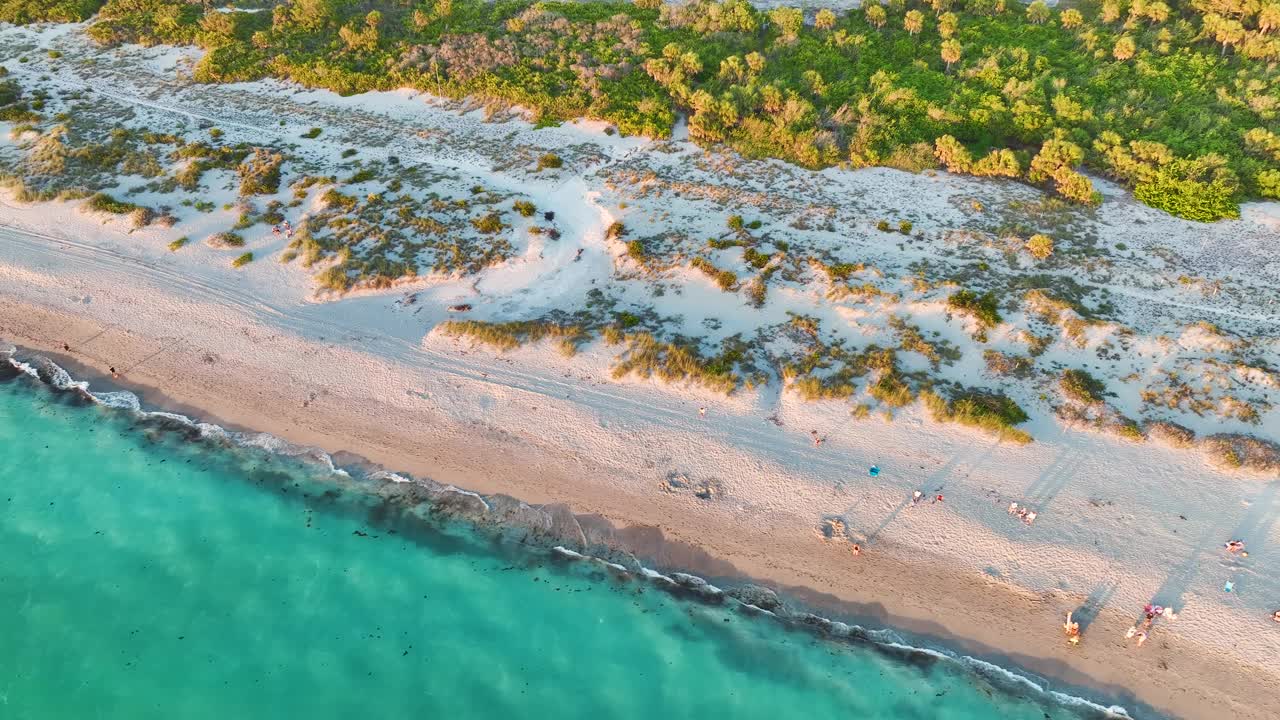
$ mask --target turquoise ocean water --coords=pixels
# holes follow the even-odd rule
[[[837,717],[869,720],[1099,717],[1098,709],[1068,703],[951,660],[906,660],[865,643],[834,642],[728,606],[711,606],[672,596],[645,579],[608,572],[597,562],[563,560],[545,549],[523,547],[457,526],[415,522],[380,506],[355,480],[256,449],[218,447],[142,426],[133,413],[89,404],[23,376],[0,384],[0,718],[63,718],[578,718]]]

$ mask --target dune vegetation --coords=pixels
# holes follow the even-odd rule
[[[581,3],[461,0],[391,0],[374,9],[356,0],[294,0],[255,4],[262,12],[224,12],[179,0],[106,0],[87,32],[98,42],[197,45],[207,51],[194,73],[201,82],[231,82],[272,76],[348,94],[407,86],[451,97],[465,96],[531,108],[544,124],[585,116],[610,122],[622,133],[667,137],[678,113],[688,114],[691,138],[705,144],[723,143],[749,156],[775,156],[807,167],[880,165],[915,170],[941,167],[956,173],[1022,179],[1087,205],[1101,201],[1084,169],[1130,187],[1140,201],[1182,217],[1204,221],[1236,216],[1242,199],[1280,197],[1280,69],[1280,4],[1272,0],[1103,0],[1061,9],[1004,0],[892,0],[843,13],[782,8],[759,11],[743,0],[664,5],[656,0]],[[0,21],[77,20],[99,4],[93,0],[35,3],[12,0],[0,5]]]

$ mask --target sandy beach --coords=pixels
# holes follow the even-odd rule
[[[721,576],[746,576],[840,616],[895,627],[976,657],[1014,665],[1059,683],[1096,689],[1142,718],[1145,709],[1187,718],[1270,717],[1276,713],[1273,629],[1262,607],[1239,602],[1275,586],[1263,572],[1249,580],[1250,595],[1222,596],[1219,585],[1227,561],[1219,539],[1246,525],[1274,532],[1274,486],[1210,480],[1196,458],[1174,451],[1130,450],[1105,440],[1013,448],[913,420],[886,425],[847,424],[820,449],[811,448],[804,427],[821,421],[822,408],[788,407],[783,429],[767,422],[742,401],[714,405],[705,420],[697,416],[698,397],[658,387],[619,388],[563,367],[538,372],[525,351],[512,359],[486,357],[444,340],[419,347],[362,328],[357,318],[335,318],[327,334],[309,339],[270,321],[276,313],[165,293],[171,276],[119,258],[84,264],[78,273],[57,260],[64,244],[4,230],[0,337],[103,376],[116,367],[119,383],[155,406],[337,452],[350,451],[380,465],[487,493],[503,492],[532,503],[560,503],[634,529],[621,535],[661,567]],[[1054,484],[1054,507],[1030,529],[1005,514],[1004,505],[1021,487]],[[1125,644],[1125,631],[1151,597],[1177,607],[1183,616],[1159,627],[1141,650]],[[824,540],[817,531],[825,515],[859,518],[865,552],[854,558],[849,543]],[[1093,600],[1100,608],[1077,649],[1061,641],[1060,618]],[[676,468],[692,478],[713,478],[720,490],[711,502],[664,486],[663,479]],[[915,487],[945,491],[945,503],[911,507],[908,498]],[[872,462],[884,468],[878,479],[866,477]],[[1109,474],[1127,465],[1123,483]],[[676,543],[668,553],[654,535]]]
[[[109,190],[174,222],[132,225],[128,215],[92,211],[86,201],[29,202],[0,189],[0,341],[50,357],[99,390],[128,389],[150,407],[289,441],[477,492],[506,494],[531,504],[558,504],[616,525],[613,542],[658,569],[763,583],[825,616],[899,630],[913,643],[940,647],[1040,677],[1053,689],[1124,707],[1133,718],[1280,718],[1280,522],[1280,479],[1269,473],[1216,463],[1203,441],[1219,435],[1280,439],[1278,204],[1246,203],[1239,220],[1197,225],[1138,204],[1124,189],[1098,178],[1103,206],[1081,211],[1013,182],[881,169],[815,171],[706,151],[685,142],[620,137],[597,122],[545,127],[405,91],[343,97],[269,81],[205,87],[188,82],[193,51],[158,48],[92,49],[68,27],[0,29],[13,77],[49,92],[50,110],[93,89],[95,122],[174,132],[192,147],[216,133],[226,142],[288,151],[275,194],[241,198],[234,164],[196,176],[196,198],[143,175],[120,175]],[[759,373],[727,394],[694,382],[664,382],[642,373],[617,373],[620,346],[597,335],[524,343],[505,351],[441,330],[450,318],[500,323],[583,316],[600,307],[668,337],[694,337],[713,350],[748,342]],[[804,398],[798,379],[822,390],[838,371],[818,362],[803,379],[793,367],[810,349],[873,348],[894,347],[893,377],[926,388],[997,388],[1028,411],[1019,429],[1035,439],[1026,445],[931,415],[916,395],[897,405],[872,401],[864,380],[838,400]],[[375,269],[430,250],[431,260],[398,279],[325,289],[318,279],[347,259]],[[1005,292],[1000,320],[984,325],[947,303],[964,282]],[[1062,376],[1071,369],[1089,369],[1108,389],[1084,409],[1063,395]],[[324,234],[307,261],[290,239],[311,220],[325,232],[361,229],[345,248]],[[389,235],[381,217],[395,191],[400,217],[414,220],[434,245]],[[1158,619],[1143,647],[1125,636],[1149,602],[1176,609],[1177,620]],[[44,136],[3,123],[0,161],[29,151]],[[1051,258],[1031,259],[1020,236],[1040,226],[1057,233]],[[1174,420],[1197,442],[1174,448],[1137,421]],[[1071,611],[1084,627],[1079,647],[1064,642],[1062,620]],[[995,373],[992,356],[1025,361],[1024,373]],[[1248,540],[1248,558],[1223,550],[1230,539]],[[555,152],[566,168],[544,172],[540,158]],[[1032,523],[1009,512],[1010,503],[1037,511]],[[235,222],[239,245],[218,241]],[[159,150],[133,149],[162,165]]]

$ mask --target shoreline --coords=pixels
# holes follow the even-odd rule
[[[593,469],[580,456],[560,467],[549,457],[530,463],[521,448],[436,425],[438,433],[430,443],[401,432],[379,430],[386,415],[362,399],[343,413],[336,407],[302,417],[288,410],[284,395],[295,395],[307,382],[262,384],[254,379],[271,376],[271,368],[234,364],[224,357],[213,367],[202,367],[200,348],[165,353],[163,362],[119,362],[126,375],[114,384],[137,394],[145,405],[190,413],[232,427],[265,431],[295,444],[317,447],[331,453],[354,452],[374,464],[486,494],[505,493],[535,505],[566,502],[576,514],[599,516],[622,527],[618,534],[633,543],[649,542],[655,567],[680,569],[709,578],[740,577],[751,579],[811,608],[860,623],[885,626],[997,665],[1012,667],[1072,688],[1097,691],[1141,718],[1152,712],[1188,717],[1219,717],[1229,698],[1267,698],[1265,679],[1244,668],[1203,674],[1197,667],[1198,688],[1182,687],[1175,700],[1150,672],[1133,672],[1134,661],[1120,662],[1116,654],[1128,651],[1118,639],[1129,620],[1105,607],[1094,621],[1082,647],[1070,652],[1039,653],[1036,647],[1061,647],[1060,609],[1079,607],[1082,598],[1061,594],[1055,598],[949,569],[945,559],[897,553],[886,547],[847,563],[847,550],[775,533],[762,545],[758,536],[738,540],[723,524],[707,535],[707,517],[682,528],[689,504],[657,492],[629,493],[614,483],[606,496],[598,482],[582,488]],[[104,372],[107,358],[154,358],[153,338],[35,305],[0,299],[7,320],[0,328],[0,336],[58,360],[87,377]],[[834,562],[857,578],[838,578],[815,569]],[[1267,717],[1268,709],[1234,706],[1236,717]],[[1026,634],[1000,632],[1021,617]],[[71,354],[61,351],[62,338],[76,338]],[[95,348],[76,348],[91,338]]]
[[[423,502],[416,488],[426,488],[431,498],[424,501],[445,518],[463,521],[477,531],[491,531],[500,537],[513,532],[529,533],[513,539],[535,553],[544,553],[566,563],[593,562],[636,578],[688,602],[716,605],[735,602],[739,613],[762,617],[833,643],[866,644],[902,663],[927,663],[940,659],[951,661],[1013,696],[1028,688],[1042,695],[1044,701],[1106,718],[1155,717],[1156,711],[1139,702],[1136,716],[1131,707],[1109,706],[1087,696],[1094,688],[1068,685],[1053,687],[1043,678],[1016,667],[1008,657],[975,657],[953,651],[948,645],[958,639],[912,634],[904,639],[894,627],[869,628],[863,625],[868,619],[837,599],[828,598],[814,588],[790,587],[777,592],[692,544],[666,542],[659,528],[621,527],[600,516],[574,515],[566,504],[532,507],[508,495],[479,495],[467,489],[403,475],[357,457],[359,480],[379,482],[377,495],[394,500],[396,485],[412,483],[404,495],[407,506]],[[35,363],[32,378],[60,393],[74,392],[115,412],[134,412],[144,424],[158,421],[161,432],[183,432],[168,415],[182,415],[201,432],[188,441],[218,443],[222,430],[255,437],[263,432],[211,423],[194,408],[166,403],[167,396],[144,403],[130,387],[80,364],[74,357],[32,351],[19,345],[9,356],[0,344],[0,356],[24,365]],[[352,465],[334,463],[334,456],[326,453],[301,461],[343,472]],[[283,457],[295,457],[295,453],[265,447],[242,436],[231,443]],[[651,559],[669,550],[679,551],[685,565],[661,567]],[[133,409],[111,401],[116,394],[132,394],[137,402]],[[516,506],[515,512],[507,508],[505,517],[493,517],[495,501]],[[66,376],[67,386],[46,373],[49,369]],[[303,457],[316,448],[289,445]],[[216,427],[212,436],[205,427]],[[575,551],[563,543],[579,546]]]

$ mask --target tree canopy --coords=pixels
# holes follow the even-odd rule
[[[1083,169],[1129,186],[1142,202],[1201,221],[1236,215],[1241,199],[1280,197],[1280,151],[1273,140],[1280,128],[1280,0],[1102,0],[1063,10],[998,0],[894,0],[841,14],[823,10],[806,19],[800,8],[757,10],[744,0],[695,0],[677,7],[648,1],[579,3],[461,0],[385,0],[374,9],[359,0],[283,0],[264,12],[220,12],[181,0],[107,0],[88,32],[101,43],[195,44],[207,50],[195,77],[204,82],[230,82],[272,76],[348,94],[407,86],[450,97],[469,96],[532,107],[541,122],[552,123],[583,116],[612,122],[623,133],[666,137],[679,113],[688,113],[691,138],[702,143],[723,143],[749,156],[776,157],[808,167],[882,165],[914,170],[942,166],[951,171],[1021,178],[1087,204],[1099,199]],[[79,19],[99,5],[95,0],[0,0],[0,19],[18,22]]]

